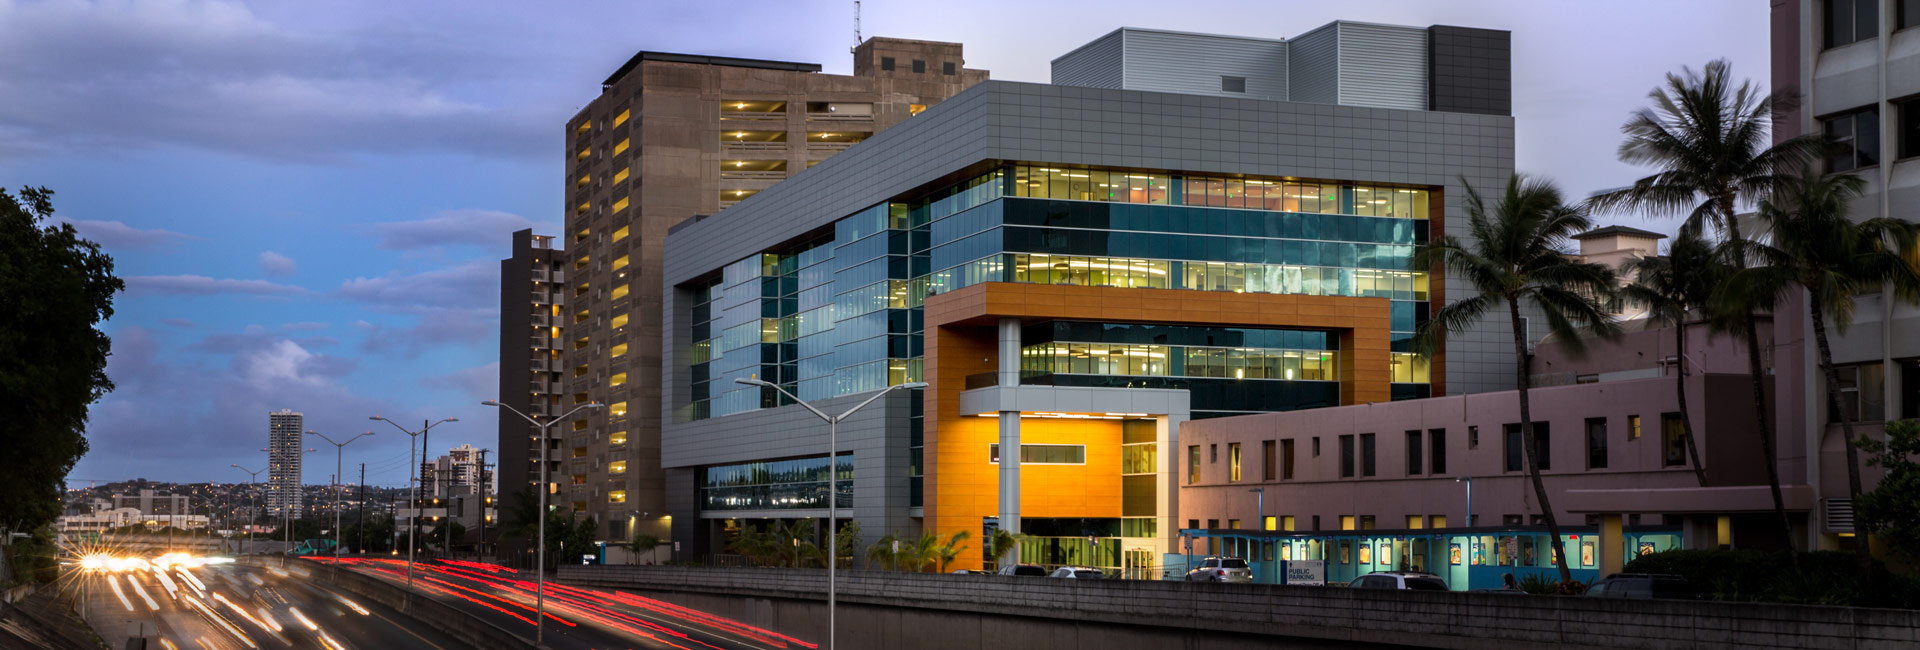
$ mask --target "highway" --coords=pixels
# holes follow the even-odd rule
[[[629,592],[580,589],[549,581],[547,585],[545,646],[558,650],[604,650],[614,648],[704,650],[818,648],[817,642],[805,641],[705,612],[674,605]],[[441,560],[415,564],[414,588],[483,620],[530,638],[533,634],[535,584],[529,576],[504,567],[476,562]],[[322,559],[318,562],[338,562],[350,569],[400,584],[405,584],[405,560],[377,558]]]
[[[390,609],[328,589],[307,579],[280,570],[211,562],[200,566],[154,564],[80,572],[66,588],[81,589],[84,617],[112,648],[123,649],[136,623],[142,626],[149,650],[249,650],[285,648],[331,650],[372,650],[388,648],[462,649],[462,645]]]

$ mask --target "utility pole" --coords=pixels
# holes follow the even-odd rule
[[[475,554],[477,559],[485,545],[485,531],[487,520],[487,510],[488,502],[486,494],[487,486],[487,468],[486,457],[489,451],[483,448],[479,452],[479,460],[478,469],[472,480],[475,484],[474,489],[479,496],[479,506],[477,526],[478,532]]]
[[[366,521],[364,517],[365,510],[366,488],[364,477],[365,463],[360,463],[359,497],[357,501],[358,505],[358,535],[359,539],[356,548],[359,553],[365,554],[364,541],[364,535],[366,527]]]

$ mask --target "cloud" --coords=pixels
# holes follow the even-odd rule
[[[462,310],[439,310],[423,313],[414,325],[402,327],[374,326],[368,330],[360,349],[363,353],[399,357],[409,359],[416,358],[428,349],[438,346],[483,341],[497,334],[498,318],[489,312]]]
[[[159,229],[142,229],[129,226],[119,221],[74,220],[56,216],[55,221],[72,225],[83,238],[96,242],[109,251],[143,251],[161,249],[180,242],[199,238],[180,233]]]
[[[161,321],[164,324],[174,327],[184,329],[191,329],[197,327],[197,324],[190,320],[175,318],[168,318]]]
[[[171,275],[167,276],[134,276],[125,278],[130,293],[149,293],[161,295],[201,296],[214,295],[226,295],[289,296],[310,294],[309,290],[296,286],[278,284],[261,280],[219,279],[196,275]]]
[[[497,398],[499,373],[499,365],[497,361],[480,366],[458,370],[447,374],[427,377],[421,380],[422,385],[429,388],[464,391],[467,397],[478,400],[492,399]]]
[[[17,153],[53,152],[110,143],[119,148],[179,145],[281,160],[322,160],[356,154],[430,151],[529,158],[552,153],[552,105],[545,97],[489,92],[502,70],[526,70],[495,45],[427,30],[454,30],[436,25],[344,24],[276,12],[272,20],[232,1],[0,3],[0,95],[10,100],[0,104],[0,146]]]
[[[474,260],[453,267],[436,269],[412,274],[395,273],[380,277],[358,277],[343,282],[337,292],[340,297],[368,304],[387,311],[415,313],[453,309],[492,312],[499,308],[499,264],[490,260]]]
[[[468,209],[445,211],[425,219],[375,224],[370,228],[380,236],[379,248],[389,250],[406,250],[453,245],[468,245],[503,248],[512,232],[530,228],[546,232],[557,232],[558,224],[537,223],[525,217],[507,212]]]
[[[328,328],[327,323],[307,321],[309,322],[291,322],[281,325],[280,329],[287,331],[306,331],[319,330]]]
[[[297,266],[294,260],[290,258],[273,251],[264,251],[259,255],[258,260],[265,274],[271,276],[282,276],[294,274],[297,270]]]
[[[133,325],[114,330],[114,350],[106,370],[118,388],[90,409],[87,435],[94,451],[80,462],[89,467],[77,476],[116,477],[148,476],[164,480],[197,480],[229,478],[224,471],[207,475],[233,461],[258,468],[266,435],[266,412],[283,408],[305,412],[307,427],[326,432],[365,426],[365,415],[378,412],[408,413],[385,401],[387,396],[361,397],[342,383],[359,365],[352,359],[315,352],[300,343],[264,331],[215,334],[184,346],[163,345],[151,331]],[[371,460],[405,455],[404,443],[373,441],[358,446]],[[332,465],[309,461],[306,482],[323,482]]]

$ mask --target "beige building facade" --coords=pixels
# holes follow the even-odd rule
[[[640,533],[666,537],[672,522],[666,511],[660,452],[661,393],[661,247],[670,227],[694,217],[712,214],[809,167],[987,78],[987,71],[966,69],[961,44],[874,37],[854,48],[854,75],[824,75],[817,64],[650,52],[638,53],[604,81],[600,95],[566,123],[565,231],[555,238],[516,234],[515,257],[504,261],[502,317],[502,399],[543,422],[595,401],[606,408],[584,410],[554,427],[547,443],[550,500],[598,523],[598,537],[619,542]],[[505,413],[500,422],[500,490],[507,496],[540,482],[538,431]]]

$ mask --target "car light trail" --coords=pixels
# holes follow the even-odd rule
[[[198,599],[189,596],[185,598],[189,604],[214,621],[229,633],[250,647],[255,648],[259,647],[250,638],[230,622]],[[204,646],[208,645],[203,637],[197,640]]]
[[[332,650],[347,650],[345,647],[324,632],[320,632],[319,635],[325,646]]]
[[[311,630],[318,631],[319,627],[296,608],[290,608],[292,615],[304,625]]]
[[[118,581],[118,576],[108,574],[107,579],[113,592],[128,612],[134,612],[135,610],[132,604],[123,591]]]
[[[226,598],[223,594],[214,593],[214,598],[229,607],[238,615],[264,630],[270,631],[279,626],[270,626],[257,619],[250,613],[240,606]],[[286,641],[285,637],[281,637],[282,642]]]
[[[208,591],[207,587],[190,572],[184,568],[176,568],[180,575],[200,592],[203,594]]]
[[[342,596],[335,596],[338,600],[359,614],[364,616],[370,614],[370,612],[353,601]]]
[[[261,607],[257,610],[262,621],[275,632],[283,631],[283,628],[267,607]]]
[[[151,611],[158,611],[159,607],[157,603],[145,590],[134,574],[128,574],[126,578],[140,598],[142,598]]]
[[[431,592],[437,592],[465,600],[510,616],[530,625],[534,625],[533,620],[492,604],[488,603],[432,585],[423,584],[419,585],[425,590]]]
[[[162,586],[163,586],[170,597],[177,597],[177,587],[165,571],[155,568],[153,573]]]
[[[163,637],[159,640],[161,644],[165,650],[178,650],[178,647],[169,640]]]

